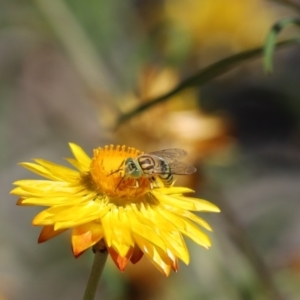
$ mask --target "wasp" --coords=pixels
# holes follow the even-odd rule
[[[185,150],[176,148],[171,148],[158,151],[151,152],[146,154],[142,154],[134,158],[128,158],[124,160],[118,170],[114,171],[110,175],[124,169],[124,174],[121,180],[118,184],[116,190],[120,185],[123,180],[127,178],[139,179],[140,178],[145,177],[149,178],[152,182],[155,182],[155,178],[158,176],[162,181],[166,187],[171,186],[174,181],[173,175],[187,175],[196,172],[196,168],[181,161],[182,158],[188,154]]]

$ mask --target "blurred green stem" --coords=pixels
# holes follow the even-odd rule
[[[264,47],[264,68],[266,73],[268,74],[272,73],[273,69],[273,58],[275,49],[277,45],[276,42],[277,37],[280,32],[285,28],[289,26],[294,25],[300,26],[300,19],[298,18],[286,18],[279,21],[273,25],[267,36],[266,41]]]
[[[150,99],[143,101],[141,105],[126,113],[120,116],[117,123],[117,127],[126,121],[154,106],[164,102],[172,97],[185,90],[192,87],[199,87],[206,83],[236,67],[241,65],[241,63],[256,57],[262,56],[263,52],[263,47],[253,49],[244,51],[234,55],[227,57],[208,66],[204,68],[195,74],[186,79],[180,83],[173,89],[155,99]],[[275,43],[276,49],[288,46],[294,45],[300,42],[300,38],[295,38]]]
[[[95,253],[92,267],[88,281],[83,299],[84,300],[94,300],[102,273],[107,259],[108,253],[108,252],[104,244],[100,242],[94,246],[93,249]]]

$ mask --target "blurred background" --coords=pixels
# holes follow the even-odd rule
[[[73,259],[68,232],[42,245],[36,244],[40,228],[32,227],[31,220],[41,208],[29,207],[17,208],[15,197],[9,195],[13,181],[35,177],[16,163],[41,158],[64,164],[63,157],[70,157],[68,142],[78,143],[91,156],[93,148],[110,144],[124,144],[135,147],[146,152],[174,147],[185,148],[189,153],[188,161],[198,167],[197,175],[178,178],[178,185],[183,184],[196,190],[197,196],[210,200],[221,208],[222,214],[202,216],[215,228],[211,235],[213,247],[208,251],[187,240],[191,255],[190,266],[180,265],[180,271],[166,279],[145,259],[133,266],[129,266],[122,275],[109,259],[99,290],[98,298],[114,300],[191,299],[219,300],[259,299],[300,299],[300,149],[299,125],[300,109],[300,67],[299,46],[292,46],[276,52],[274,73],[270,76],[264,74],[261,57],[242,63],[234,69],[201,86],[195,85],[119,124],[119,117],[171,90],[183,80],[219,60],[242,51],[262,46],[272,25],[280,19],[298,15],[297,1],[233,0],[229,1],[215,0],[128,0],[124,1],[34,0],[0,0],[0,177],[0,300],[55,299],[81,299],[91,266],[93,253],[89,252],[77,259]],[[280,35],[281,39],[299,35],[297,28],[289,28]]]

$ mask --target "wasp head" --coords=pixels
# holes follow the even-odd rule
[[[142,176],[142,171],[140,167],[139,166],[138,161],[137,161],[132,158],[127,158],[124,163],[125,167],[125,176],[128,177],[134,178],[138,178]]]

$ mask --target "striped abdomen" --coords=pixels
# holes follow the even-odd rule
[[[167,185],[167,187],[171,185],[173,181],[173,177],[172,175],[170,166],[161,158],[157,156],[151,155],[146,155],[146,154],[138,157],[138,161],[141,168],[143,172],[147,177],[151,177],[154,175],[158,175],[163,182],[166,187]]]

